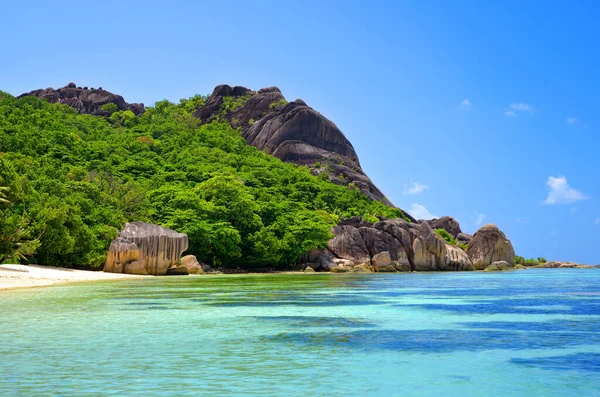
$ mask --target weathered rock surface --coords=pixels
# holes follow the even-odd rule
[[[35,90],[21,95],[18,97],[28,96],[32,95],[46,100],[51,103],[59,103],[68,105],[78,110],[79,113],[89,114],[106,117],[110,115],[107,111],[101,109],[102,106],[111,103],[115,104],[119,110],[130,110],[136,115],[142,114],[145,110],[144,104],[136,103],[130,104],[125,101],[122,96],[114,94],[101,88],[96,89],[84,87],[77,87],[74,83],[70,83],[66,86],[58,89],[48,88]]]
[[[435,233],[427,222],[422,222],[420,225],[419,236],[413,241],[413,269],[419,271],[473,270],[473,266],[467,254],[458,247],[448,245],[442,238]]]
[[[369,265],[365,264],[361,264],[353,266],[353,272],[356,273],[372,273],[373,271],[373,270]]]
[[[315,271],[312,267],[308,266],[304,269],[305,274],[306,273],[314,273]]]
[[[184,267],[189,270],[188,271],[189,274],[203,274],[205,273],[203,269],[201,264],[197,260],[196,256],[192,255],[186,255],[181,258],[179,262],[180,262],[180,266]]]
[[[309,166],[314,174],[327,173],[330,180],[335,183],[347,185],[352,183],[366,195],[371,198],[392,205],[385,196],[362,171],[358,157],[351,143],[334,123],[310,107],[301,98],[288,103],[277,87],[264,88],[256,92],[244,87],[231,87],[227,85],[218,85],[204,104],[193,114],[205,124],[219,117],[224,117],[235,127],[241,128],[244,137],[248,143],[284,161]],[[223,105],[225,97],[233,97],[244,103],[241,107],[223,115]]]
[[[181,255],[188,247],[188,236],[157,225],[141,222],[126,223],[124,227],[119,233],[119,237],[111,243],[104,268],[105,272],[125,273],[132,274],[165,275],[171,267],[178,267],[178,262]]]
[[[494,262],[485,268],[484,271],[488,272],[493,271],[504,271],[515,270],[515,269],[514,265],[504,261],[496,261],[498,262]]]
[[[472,240],[473,236],[469,234],[460,232],[456,237],[456,240],[461,244],[468,244]]]
[[[475,234],[467,247],[466,253],[470,258],[475,270],[482,270],[493,263],[500,261],[504,261],[510,264],[514,264],[515,258],[514,250],[510,241],[506,237],[503,232],[499,230],[497,226],[492,224],[487,224],[479,229]]]
[[[407,222],[401,219],[391,219],[383,220],[374,224],[364,221],[359,216],[342,220],[332,231],[335,236],[330,240],[327,249],[314,251],[303,260],[317,271],[326,271],[339,266],[349,268],[353,265],[355,270],[357,265],[364,265],[364,271],[368,268],[377,272],[418,271],[444,271],[473,270],[472,262],[468,255],[458,247],[449,245],[431,229],[428,222],[423,222],[419,224]]]
[[[449,216],[444,216],[444,217],[432,219],[427,221],[432,229],[435,230],[440,228],[445,230],[455,238],[462,233],[459,223],[453,218]]]
[[[528,268],[520,264],[516,264],[518,265],[515,265],[515,270],[525,270]]]

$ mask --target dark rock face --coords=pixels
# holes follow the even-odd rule
[[[462,233],[460,227],[459,223],[453,218],[449,216],[442,217],[427,221],[431,227],[431,228],[435,230],[440,228],[445,230],[449,233],[455,238],[457,238],[458,234]]]
[[[109,116],[109,112],[99,109],[104,105],[110,103],[114,103],[119,110],[131,110],[136,116],[142,114],[145,110],[144,105],[136,103],[132,104],[125,102],[122,96],[114,94],[101,88],[96,89],[92,89],[77,87],[74,83],[70,83],[66,86],[58,89],[48,88],[35,90],[21,95],[18,97],[29,96],[35,96],[46,100],[51,103],[59,103],[68,105],[78,110],[79,113],[91,114],[105,117]]]
[[[508,263],[514,265],[515,261],[515,254],[511,242],[506,237],[503,232],[499,230],[497,226],[493,224],[489,224],[482,227],[477,231],[468,245],[466,252],[471,259],[475,270],[482,270],[493,263],[503,261]]]
[[[458,234],[456,237],[457,241],[461,244],[467,244],[472,240],[473,236],[469,234],[465,233],[458,233]]]
[[[363,220],[359,217],[344,219],[340,224],[331,229],[335,237],[330,240],[327,249],[314,251],[306,260],[314,270],[326,271],[339,266],[340,261],[348,262],[343,267],[366,265],[379,272],[406,271],[442,271],[473,270],[471,260],[466,253],[458,247],[450,246],[432,230],[427,221],[420,224],[406,222],[401,219],[385,220],[372,224]]]
[[[118,238],[111,243],[104,268],[104,272],[156,275],[165,275],[173,267],[178,268],[179,257],[188,247],[188,236],[157,225],[141,222],[133,222],[125,225]]]
[[[247,97],[242,106],[223,116],[234,126],[241,128],[244,137],[248,143],[284,161],[307,166],[316,174],[327,172],[329,178],[332,182],[345,185],[352,183],[366,195],[372,199],[381,201],[388,205],[392,204],[361,169],[358,157],[352,145],[337,126],[331,121],[310,107],[300,99],[288,103],[277,87],[264,88],[256,92],[243,87],[231,87],[227,85],[220,85],[215,88],[204,106],[198,108],[194,115],[204,123],[208,123],[217,117],[221,111],[225,97],[231,96],[242,100]]]

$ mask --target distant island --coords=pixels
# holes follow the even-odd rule
[[[288,270],[346,272],[448,271],[463,270],[508,270],[517,267],[544,265],[545,260],[526,260],[516,255],[509,239],[494,224],[485,225],[473,235],[463,233],[457,221],[450,217],[420,221],[393,205],[363,171],[354,148],[336,125],[299,99],[289,103],[276,86],[255,91],[241,86],[218,85],[210,96],[195,95],[176,104],[161,100],[152,107],[127,103],[122,97],[100,88],[79,87],[72,83],[60,89],[39,89],[16,97],[0,91],[0,264],[8,261],[136,274],[184,274],[217,268],[226,271],[277,271]]]

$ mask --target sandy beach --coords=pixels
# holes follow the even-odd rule
[[[29,265],[17,265],[7,264],[5,265],[0,265],[0,291],[17,288],[23,288],[44,286],[72,282],[133,278],[149,277],[123,274],[98,272],[63,268]]]

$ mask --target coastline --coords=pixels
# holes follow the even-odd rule
[[[54,267],[31,265],[23,265],[7,264],[5,265],[0,265],[0,292],[8,290],[39,287],[76,282],[107,280],[144,278],[150,276],[145,276],[111,273],[105,273],[101,271],[91,271]]]
[[[108,280],[131,279],[141,279],[155,276],[136,275],[117,273],[106,273],[102,271],[93,271],[34,265],[26,265],[6,264],[0,266],[0,292],[11,290],[35,288],[77,282],[86,282]],[[277,274],[289,274],[302,275],[307,274],[314,275],[339,274],[336,272],[316,272],[306,273],[302,271],[282,271],[278,272],[253,272],[245,273],[189,275],[202,277],[211,276],[254,275]],[[580,265],[575,266],[538,266],[530,267],[531,269],[548,268],[546,269],[559,268],[563,269],[566,268],[596,268],[600,266]],[[339,273],[342,274],[353,274],[351,273]]]

